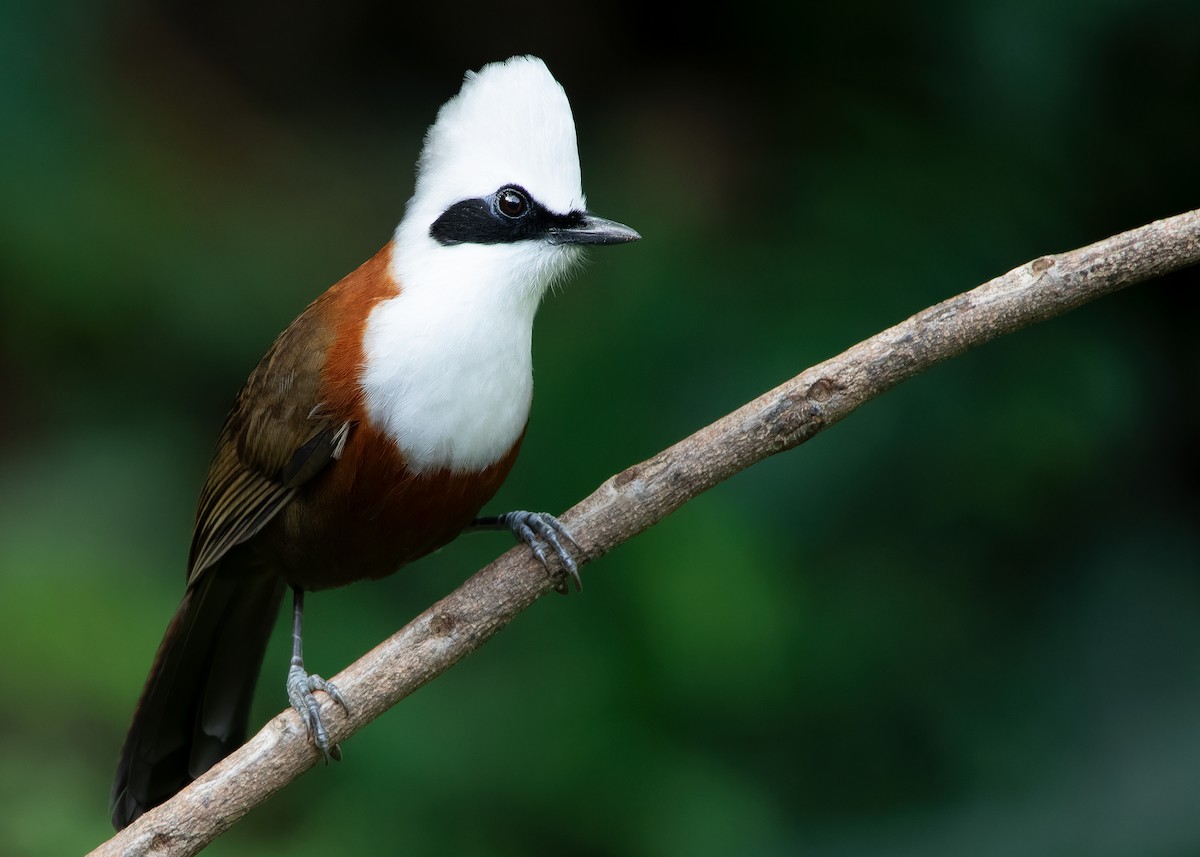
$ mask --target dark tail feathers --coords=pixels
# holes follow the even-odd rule
[[[245,738],[253,692],[284,589],[283,581],[276,575],[249,575],[242,569],[223,569],[218,563],[188,589],[165,634],[136,709],[115,776],[111,800],[113,827],[122,829],[147,810],[165,801],[242,744]]]

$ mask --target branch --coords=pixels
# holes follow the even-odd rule
[[[1105,294],[1200,262],[1200,209],[1143,226],[1070,252],[1038,258],[976,288],[927,309],[799,375],[657,455],[614,476],[561,517],[591,561],[659,521],[702,492],[767,457],[799,445],[888,389],[939,363],[1000,336],[1059,315]],[[333,741],[344,741],[383,712],[473,651],[555,585],[525,547],[513,548],[335,677],[352,713],[326,703],[321,710]],[[258,804],[317,763],[319,757],[295,712],[288,710],[271,719],[255,737],[168,802],[150,812],[91,853],[95,855],[193,855]]]

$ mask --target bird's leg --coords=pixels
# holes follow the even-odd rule
[[[328,762],[330,758],[340,762],[341,754],[338,744],[330,744],[329,738],[320,716],[320,705],[314,695],[314,691],[323,691],[348,712],[348,707],[336,686],[317,675],[307,673],[304,667],[302,652],[302,625],[304,593],[300,587],[293,587],[294,599],[293,653],[286,683],[287,692],[290,704],[300,715],[314,744]]]
[[[576,590],[580,591],[582,587],[577,561],[565,542],[582,554],[582,550],[569,531],[552,514],[517,510],[496,516],[475,518],[470,527],[477,529],[498,530],[507,529],[528,546],[545,567],[551,570],[545,550],[547,545],[554,551],[575,583]],[[565,592],[565,587],[559,590]]]

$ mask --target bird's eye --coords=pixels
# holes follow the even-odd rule
[[[529,201],[523,193],[513,188],[505,188],[497,193],[497,206],[500,212],[507,217],[514,218],[521,217],[529,210]]]

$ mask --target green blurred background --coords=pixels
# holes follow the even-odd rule
[[[494,5],[299,2],[272,8],[215,1],[4,4],[0,19],[0,633],[7,721],[0,731],[0,852],[19,855],[78,854],[108,837],[108,785],[132,706],[181,589],[195,499],[227,404],[272,338],[308,301],[386,242],[409,194],[421,135],[466,69],[522,51],[542,55],[573,98],[590,206],[643,231],[642,243],[595,254],[585,273],[542,308],[535,343],[537,401],[521,460],[493,508],[565,509],[607,477],[875,331],[1028,260],[1200,205],[1200,5],[1188,0],[979,0],[961,3],[645,7],[639,3]],[[954,360],[875,401],[808,445],[736,477],[588,569],[583,596],[544,599],[481,651],[347,742],[343,764],[311,772],[218,840],[209,854],[704,855],[1200,855],[1200,640],[1197,271],[1141,286]],[[306,653],[314,670],[333,674],[511,543],[486,534],[461,541],[391,579],[312,597]],[[257,702],[259,723],[282,707],[287,641],[277,632]]]

